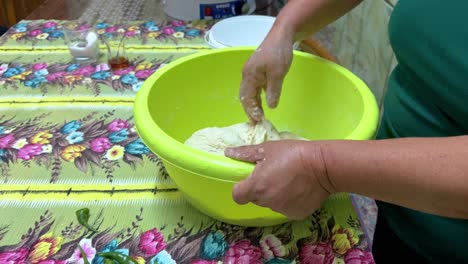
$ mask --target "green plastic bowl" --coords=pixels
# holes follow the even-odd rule
[[[247,120],[238,98],[242,67],[249,57],[255,51],[253,47],[219,49],[201,52],[178,59],[162,68],[145,81],[137,95],[134,108],[136,125],[139,134],[147,146],[161,158],[171,178],[192,205],[207,215],[227,223],[246,226],[266,226],[278,224],[288,221],[286,217],[271,210],[251,204],[239,206],[232,200],[232,191],[234,184],[246,178],[254,170],[254,165],[203,152],[183,144],[197,129],[227,126]],[[313,55],[295,51],[292,65],[284,82],[283,90],[279,106],[273,111],[266,108],[266,117],[273,122],[279,130],[288,130],[310,140],[329,139],[343,139],[364,140],[373,138],[378,122],[378,108],[375,98],[364,82],[343,67]]]

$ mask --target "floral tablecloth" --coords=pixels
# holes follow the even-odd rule
[[[102,253],[112,252],[120,256],[130,256],[138,263],[320,263],[373,263],[369,248],[369,241],[348,195],[342,194],[331,197],[320,210],[306,220],[267,228],[244,228],[215,221],[192,208],[185,200],[166,172],[159,158],[144,145],[136,133],[132,115],[132,105],[135,94],[145,79],[164,65],[182,56],[207,49],[202,36],[211,24],[205,21],[186,23],[178,21],[155,22],[151,21],[134,22],[115,25],[101,22],[96,25],[99,34],[125,34],[131,66],[120,71],[112,71],[106,63],[104,55],[96,64],[84,66],[73,64],[63,40],[62,21],[38,21],[20,21],[0,39],[0,210],[0,263],[85,263],[100,264],[105,262]],[[97,230],[88,230],[78,220],[75,212],[83,207],[90,210],[89,224]]]

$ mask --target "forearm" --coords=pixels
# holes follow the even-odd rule
[[[320,143],[326,170],[328,183],[334,191],[356,193],[391,203],[400,205],[417,210],[444,216],[468,219],[468,161],[468,135],[458,137],[432,138],[418,138],[396,139],[369,141],[325,141]]]
[[[320,30],[323,27],[337,19],[359,4],[363,0],[290,0],[286,6],[281,11],[278,15],[272,30],[273,33],[278,31],[286,37],[290,37],[294,40],[301,40]]]

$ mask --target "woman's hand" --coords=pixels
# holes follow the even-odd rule
[[[256,163],[256,166],[252,174],[245,180],[239,183],[234,187],[233,194],[233,199],[240,204],[246,204],[250,202],[263,207],[268,207],[275,211],[283,214],[292,219],[302,219],[308,216],[321,206],[322,202],[332,193],[334,192],[332,186],[327,179],[326,171],[320,149],[309,145],[306,152],[305,144],[314,144],[303,141],[283,140],[285,141],[272,141],[257,145],[228,149],[224,152],[226,156],[239,160]]]
[[[243,71],[243,79],[240,90],[240,96],[244,109],[252,123],[255,123],[262,120],[264,114],[262,107],[260,95],[263,88],[266,92],[267,105],[271,108],[275,108],[278,104],[284,77],[288,71],[292,61],[293,47],[293,43],[308,37],[352,9],[359,4],[363,0],[350,0],[346,1],[338,0],[297,0],[295,1],[289,1],[280,12],[276,18],[273,26],[265,39],[245,65]]]
[[[266,38],[244,66],[243,71],[243,78],[240,89],[240,99],[247,115],[252,123],[260,122],[264,115],[260,96],[263,88],[266,92],[267,105],[271,108],[275,108],[278,104],[284,78],[288,71],[292,61],[293,51],[293,37],[279,32],[282,30],[273,30]]]

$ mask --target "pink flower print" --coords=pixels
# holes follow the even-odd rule
[[[108,130],[112,132],[116,132],[120,131],[129,127],[129,125],[127,121],[120,119],[116,119],[108,125]]]
[[[308,244],[303,246],[300,250],[299,255],[299,259],[301,264],[332,264],[335,258],[331,247],[329,244],[321,242],[314,244]]]
[[[129,31],[125,32],[125,34],[126,37],[131,37],[135,36],[137,32],[135,31]]]
[[[113,71],[114,74],[116,75],[120,75],[120,76],[128,74],[133,71],[134,71],[134,67],[132,66],[128,67],[127,68]]]
[[[83,24],[84,25],[80,25],[78,28],[78,30],[86,30],[92,27],[88,24]]]
[[[167,27],[163,29],[163,33],[167,35],[171,35],[175,33],[175,30],[174,29],[170,27]]]
[[[93,139],[90,144],[91,144],[91,150],[97,153],[103,153],[110,149],[112,145],[108,138],[104,137],[98,137],[100,138]]]
[[[33,69],[34,71],[38,71],[44,69],[46,69],[48,65],[46,64],[48,63],[37,63],[33,65]]]
[[[25,146],[18,151],[18,157],[23,160],[30,160],[39,155],[42,153],[42,145],[40,144],[29,144]]]
[[[30,251],[26,248],[19,248],[21,249],[15,251],[11,251],[1,252],[0,255],[0,263],[5,264],[10,264],[25,263],[25,260],[29,252]]]
[[[135,73],[135,76],[140,79],[146,79],[150,77],[154,72],[154,70],[140,70]]]
[[[95,68],[91,65],[87,65],[85,66],[80,68],[74,71],[73,75],[78,75],[89,76],[95,72]]]
[[[39,264],[67,264],[66,261],[49,260],[48,260],[45,260],[38,263]]]
[[[50,21],[43,24],[44,29],[45,28],[48,28],[57,27],[58,24],[57,23],[53,21]]]
[[[346,254],[344,258],[345,263],[350,264],[375,264],[374,260],[371,253],[370,252],[362,251],[363,250],[356,248],[354,248],[349,250]]]
[[[0,67],[0,75],[1,75],[5,72],[6,72],[8,68],[8,64],[1,64]]]
[[[15,141],[15,139],[13,135],[11,133],[0,138],[0,149],[6,149],[11,147]]]
[[[232,264],[242,263],[257,264],[262,264],[262,256],[260,248],[253,246],[249,240],[242,240],[237,242],[228,249],[223,259],[223,263]]]
[[[138,245],[140,250],[145,254],[149,256],[153,256],[158,254],[160,252],[165,249],[166,245],[164,241],[163,235],[155,228],[154,228],[143,233],[140,238],[139,245]]]
[[[119,29],[118,28],[117,26],[113,26],[106,28],[106,30],[105,31],[109,33],[115,32]]]
[[[183,21],[175,20],[174,20],[171,22],[172,26],[176,27],[181,26],[185,25],[184,24],[184,23]]]
[[[260,245],[262,250],[263,256],[265,259],[280,258],[285,256],[286,255],[286,251],[284,246],[283,246],[281,241],[275,236],[271,234],[264,236],[260,241]]]
[[[56,73],[51,73],[44,77],[49,81],[54,81],[60,78],[63,78],[64,77],[66,73],[64,72],[54,72]]]
[[[29,35],[33,37],[35,37],[42,33],[42,31],[38,29],[34,30],[33,30],[29,32]]]
[[[96,249],[92,247],[92,243],[91,239],[83,239],[79,242],[79,246],[81,247],[87,258],[89,263],[93,263],[92,262],[96,254]],[[72,255],[67,261],[66,263],[84,264],[84,259],[83,259],[81,251],[79,247],[77,247]]]
[[[217,264],[217,261],[215,260],[210,261],[206,260],[195,260],[197,261],[192,261],[191,264]]]
[[[95,72],[97,72],[106,71],[110,69],[109,65],[106,63],[100,63],[102,64],[98,64],[96,67]]]

